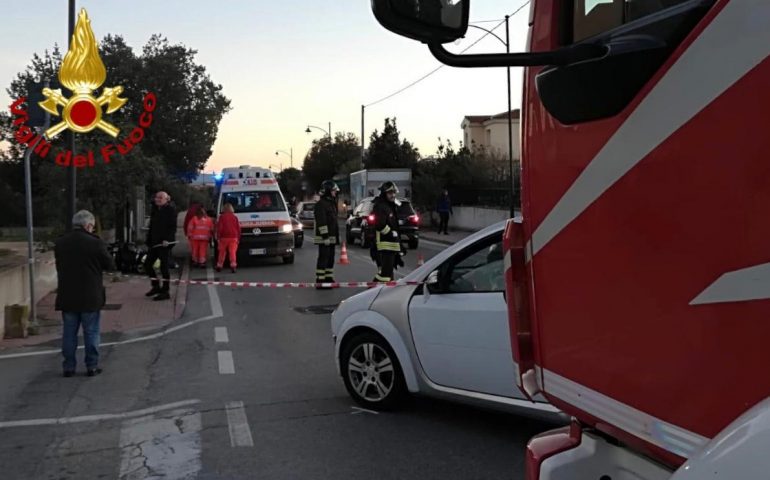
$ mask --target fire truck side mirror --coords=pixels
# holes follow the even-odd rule
[[[430,51],[438,60],[447,65],[457,67],[488,67],[566,65],[605,56],[607,48],[601,45],[583,43],[567,46],[553,51],[491,54],[472,54],[460,55],[449,52],[442,46],[465,36],[469,25],[470,0],[372,0],[372,10],[379,23],[392,32],[428,44]]]
[[[464,36],[468,28],[470,0],[457,0],[453,1],[439,0],[372,0],[372,10],[378,21],[387,29],[399,35],[414,39],[426,43],[447,43],[452,42]]]

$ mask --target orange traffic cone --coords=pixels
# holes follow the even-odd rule
[[[339,262],[339,264],[344,265],[350,264],[347,251],[346,244],[344,241],[342,244],[340,257]]]
[[[422,254],[420,253],[418,253],[417,262],[417,266],[419,267],[423,265],[424,265],[424,258]]]

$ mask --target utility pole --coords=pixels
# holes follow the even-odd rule
[[[519,180],[518,176],[514,174],[513,163],[513,138],[512,115],[511,86],[511,74],[510,67],[507,67],[507,104],[508,110],[507,114],[508,120],[508,148],[509,172],[510,215],[512,219],[515,216],[516,208],[521,205],[515,201],[516,194],[519,190]],[[506,37],[505,41],[492,31],[485,28],[474,25],[469,25],[469,27],[479,29],[496,38],[506,47],[506,53],[510,54],[510,42],[509,21],[510,15],[505,15]]]
[[[517,177],[514,173],[513,166],[513,156],[512,147],[513,143],[512,114],[511,89],[511,76],[510,65],[507,68],[507,90],[508,112],[508,137],[509,171],[510,172],[509,185],[511,194],[510,203],[510,217],[514,218],[517,205],[516,206],[515,197],[518,190],[516,185],[517,181]],[[510,54],[509,16],[509,15],[505,15],[506,35],[506,52]]]
[[[65,227],[67,231],[72,230],[72,219],[75,213],[77,204],[76,183],[76,169],[74,162],[68,167],[67,184],[67,210],[65,222]],[[72,49],[72,44],[75,26],[76,4],[76,0],[69,0],[69,16],[68,39],[68,48]],[[75,155],[75,142],[74,133],[70,130],[68,133],[68,144],[73,156]]]
[[[35,141],[26,148],[24,158],[25,194],[27,231],[28,257],[28,273],[30,300],[30,317],[29,328],[34,334],[38,333],[39,326],[37,320],[36,312],[35,289],[35,273],[34,231],[33,214],[31,170],[31,156],[35,148],[42,139],[42,134],[50,125],[50,114],[45,112],[45,120],[39,135]],[[44,79],[43,87],[49,88],[50,84],[48,79]]]
[[[365,134],[365,106],[361,104],[361,169],[365,168],[364,162]]]

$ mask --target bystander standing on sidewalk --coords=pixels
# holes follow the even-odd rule
[[[63,361],[63,376],[72,377],[76,370],[76,354],[78,343],[78,331],[82,325],[85,348],[85,363],[88,376],[95,376],[103,371],[99,368],[100,312],[106,301],[102,275],[103,270],[114,270],[115,266],[113,260],[101,239],[92,233],[96,222],[94,216],[89,211],[81,210],[75,214],[72,220],[73,230],[65,234],[56,241],[54,250],[58,281],[55,309],[62,312],[63,322],[62,349]]]
[[[146,296],[154,296],[154,300],[158,301],[170,299],[170,273],[169,269],[170,251],[175,242],[177,227],[177,216],[174,208],[170,203],[170,197],[166,192],[160,191],[155,194],[154,200],[156,207],[151,216],[150,225],[146,240],[148,251],[145,262],[145,267],[152,282],[152,289],[146,293]],[[154,266],[155,260],[160,260],[160,269],[163,280],[162,285],[158,279]]]
[[[453,215],[452,205],[448,190],[444,189],[440,198],[437,205],[437,211],[440,217],[440,223],[438,233],[448,235],[448,223],[450,215]]]

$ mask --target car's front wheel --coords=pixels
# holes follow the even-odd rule
[[[357,335],[346,344],[341,353],[341,369],[344,383],[348,392],[355,401],[363,407],[378,410],[390,410],[395,408],[404,400],[407,391],[402,371],[397,358],[386,341],[374,333],[367,332]]]

